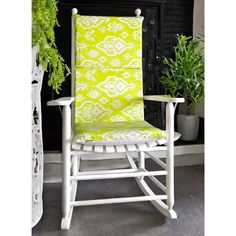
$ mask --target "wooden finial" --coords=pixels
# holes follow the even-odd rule
[[[79,13],[78,12],[77,8],[73,8],[72,11],[72,15],[75,14]]]
[[[137,8],[135,11],[136,17],[140,17],[141,13],[141,9]]]

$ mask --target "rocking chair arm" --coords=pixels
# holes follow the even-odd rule
[[[179,103],[184,103],[185,99],[183,98],[176,98],[164,95],[146,95],[145,97],[144,95],[144,100],[155,101],[163,102],[167,102],[168,104],[168,102]]]
[[[51,100],[47,102],[47,105],[50,106],[65,106],[72,105],[70,104],[74,101],[74,97],[62,97],[60,98],[55,100]]]

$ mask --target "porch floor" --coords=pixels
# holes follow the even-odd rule
[[[61,213],[61,184],[44,184],[44,213],[42,218],[38,224],[33,228],[32,233],[33,236],[129,236],[133,235],[138,236],[204,236],[204,168],[201,164],[197,166],[193,166],[175,167],[175,204],[174,208],[178,216],[177,220],[172,220],[166,219],[150,202],[129,203],[95,206],[75,207],[69,231],[60,231]],[[117,180],[109,180],[87,181],[79,183],[78,190],[80,195],[77,199],[86,199],[131,196],[134,195],[143,195],[134,179],[119,179]]]

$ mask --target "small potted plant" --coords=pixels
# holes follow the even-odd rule
[[[187,37],[183,35],[177,35],[177,45],[174,49],[175,57],[174,59],[170,58],[164,58],[164,65],[167,65],[163,71],[163,76],[161,82],[164,88],[166,93],[172,96],[177,96],[184,97],[186,102],[187,114],[177,114],[177,126],[178,130],[181,134],[181,139],[187,141],[194,140],[198,137],[199,121],[199,116],[193,114],[193,106],[196,104],[201,102],[204,96],[204,63],[203,48],[201,45],[201,40],[197,38],[191,37]]]

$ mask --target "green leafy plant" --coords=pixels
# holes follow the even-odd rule
[[[185,98],[187,107],[188,114],[190,114],[192,106],[197,103],[201,102],[204,96],[204,63],[203,48],[201,45],[201,40],[196,38],[191,37],[187,37],[183,35],[177,35],[177,45],[174,49],[175,57],[174,59],[168,58],[164,58],[164,65],[166,65],[166,69],[163,70],[163,76],[161,82],[165,90],[165,93],[172,95],[170,96],[178,97],[180,96]]]
[[[37,61],[42,67],[46,71],[48,71],[49,75],[48,85],[50,86],[58,93],[61,88],[61,84],[65,81],[65,77],[70,74],[70,70],[68,66],[64,62],[64,60],[58,51],[55,42],[54,26],[58,26],[57,15],[57,0],[32,0],[32,46],[38,46],[39,50],[37,56]]]

